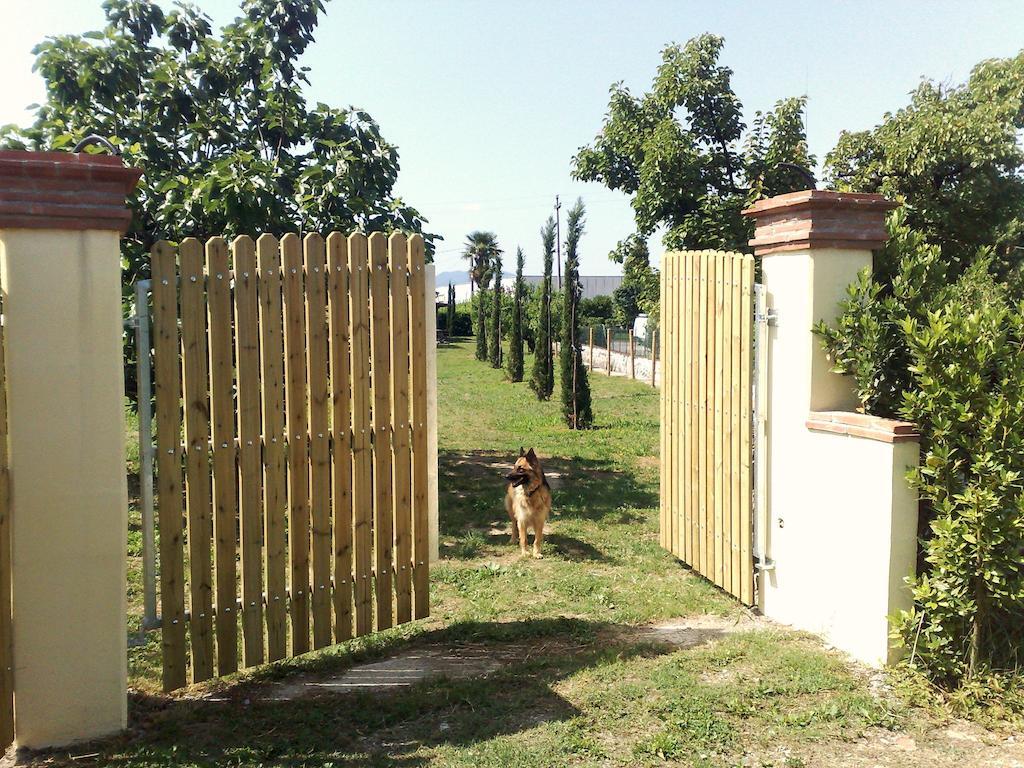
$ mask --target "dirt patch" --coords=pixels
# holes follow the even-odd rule
[[[286,701],[314,695],[359,693],[386,695],[422,683],[441,678],[456,680],[482,677],[538,655],[570,653],[583,647],[574,645],[566,638],[549,638],[525,643],[429,644],[408,648],[384,659],[358,664],[336,674],[299,676],[269,687],[258,698],[276,701]],[[729,618],[709,615],[676,619],[637,627],[618,627],[605,631],[595,640],[595,644],[619,643],[623,644],[644,643],[669,646],[674,649],[687,649],[716,640],[730,633],[765,626],[767,622],[751,615]]]

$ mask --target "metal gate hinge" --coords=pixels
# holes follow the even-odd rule
[[[769,309],[765,314],[757,313],[755,315],[755,322],[761,323],[762,322],[770,326],[774,326],[777,324],[778,316],[777,312],[773,309]]]

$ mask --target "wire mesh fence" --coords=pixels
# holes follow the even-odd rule
[[[643,329],[640,334],[635,334],[628,328],[605,325],[593,325],[582,329],[581,338],[586,363],[589,369],[614,375],[624,375],[632,378],[648,381],[655,386],[658,380],[657,346],[658,342],[657,331],[653,328]]]

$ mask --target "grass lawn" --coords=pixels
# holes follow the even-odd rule
[[[123,736],[68,752],[39,756],[50,764],[137,766],[246,765],[291,766],[638,766],[672,764],[689,766],[944,765],[947,752],[958,766],[971,764],[943,748],[919,764],[911,753],[885,751],[913,734],[925,748],[932,716],[903,703],[812,637],[753,622],[734,601],[692,573],[658,547],[658,399],[650,386],[600,375],[591,377],[597,429],[573,434],[563,426],[558,402],[538,403],[525,384],[509,384],[502,373],[472,359],[472,343],[457,343],[439,351],[441,561],[432,572],[432,618],[168,697],[159,694],[159,643],[156,634],[131,651],[131,730]],[[278,702],[266,695],[279,681],[334,673],[360,660],[407,651],[430,644],[499,658],[494,673],[470,679],[444,679],[385,694],[325,694]],[[536,448],[552,481],[555,511],[542,560],[521,559],[509,540],[501,477],[521,446]],[[642,626],[683,617],[696,626],[716,626],[683,645],[662,642]],[[133,616],[140,615],[138,536],[132,535],[130,594]],[[852,760],[860,749],[872,762]],[[721,631],[734,622],[748,629]]]

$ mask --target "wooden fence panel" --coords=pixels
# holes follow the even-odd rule
[[[751,605],[753,598],[753,581],[751,509],[751,366],[753,257],[727,253],[701,251],[665,254],[662,276],[662,321],[661,472],[660,542],[664,546],[719,586]]]
[[[263,234],[257,241],[259,280],[259,316],[261,345],[263,448],[263,472],[264,556],[266,583],[267,658],[270,662],[287,656],[287,594],[286,516],[287,498],[285,468],[284,367],[282,284],[279,242],[273,235]]]
[[[198,682],[214,677],[213,582],[211,543],[213,534],[211,490],[208,353],[207,337],[206,284],[203,247],[200,241],[189,237],[179,245],[181,282],[180,291],[184,414],[186,502],[188,534],[190,603],[191,615],[189,628],[192,658],[192,680]]]
[[[223,238],[183,241],[179,249],[163,241],[153,248],[154,354],[156,365],[162,619],[165,689],[186,685],[190,641],[193,682],[238,669],[238,625],[242,631],[242,664],[249,666],[318,648],[429,614],[428,416],[427,407],[427,302],[422,237],[332,234],[328,236],[239,237],[229,246]],[[188,525],[188,575],[185,571],[184,520]],[[7,519],[0,496],[0,540]],[[0,738],[3,733],[3,704],[0,700]],[[0,451],[0,494],[4,489]]]

